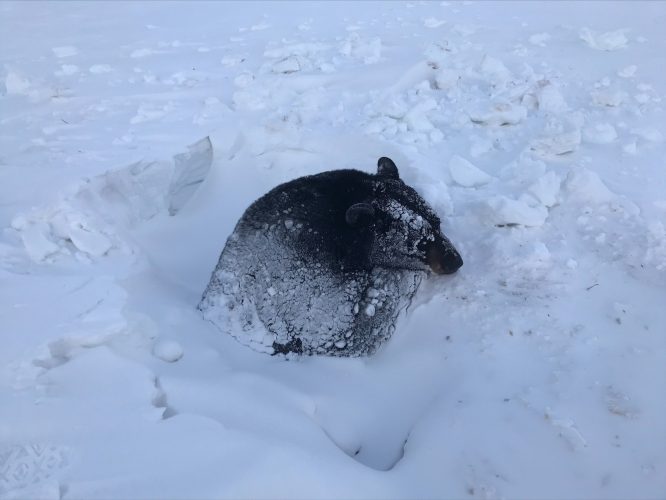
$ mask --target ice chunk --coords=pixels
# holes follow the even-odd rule
[[[571,197],[583,202],[592,203],[606,203],[612,201],[616,196],[608,188],[597,174],[587,169],[582,169],[573,171],[567,176],[566,184],[566,188]]]
[[[546,415],[556,429],[559,435],[568,445],[572,451],[579,451],[587,447],[587,442],[576,426],[572,419],[556,419],[547,413]]]
[[[143,103],[139,105],[135,116],[130,119],[130,124],[137,124],[156,120],[161,118],[168,114],[173,108],[173,104],[170,102],[165,104]]]
[[[14,71],[9,71],[5,79],[5,86],[7,94],[28,95],[31,87],[31,83],[27,78],[20,74]]]
[[[494,126],[511,125],[517,124],[527,117],[527,111],[525,107],[521,105],[514,105],[507,103],[501,103],[495,105],[490,111],[482,112],[471,112],[470,117],[471,121],[475,123]]]
[[[481,73],[487,76],[492,82],[503,84],[509,81],[512,77],[511,73],[501,60],[489,56],[485,56],[481,63],[480,68]]]
[[[110,65],[106,64],[96,64],[91,66],[90,65],[89,71],[90,73],[95,74],[99,74],[108,73],[112,71],[112,69]]]
[[[50,227],[48,223],[41,221],[28,223],[20,229],[21,233],[21,238],[28,254],[31,259],[37,262],[41,262],[47,257],[59,251],[60,247],[53,242],[49,237],[51,233]]]
[[[456,70],[452,69],[443,69],[439,71],[435,77],[435,84],[437,88],[443,90],[447,90],[453,87],[457,84],[461,77],[460,72]]]
[[[633,155],[637,153],[637,146],[636,141],[633,141],[626,144],[622,147],[623,152],[624,152],[628,154]]]
[[[330,46],[326,44],[314,42],[307,42],[305,43],[294,43],[270,48],[266,50],[263,55],[268,58],[275,59],[283,59],[292,56],[296,56],[308,59],[317,58],[321,53],[330,49]]]
[[[204,100],[203,108],[199,112],[195,113],[192,119],[193,123],[198,124],[205,124],[212,121],[216,122],[219,121],[220,117],[230,114],[232,112],[230,108],[216,97],[209,97]]]
[[[255,80],[255,76],[251,73],[247,72],[243,72],[234,78],[234,83],[237,87],[242,88],[246,88],[250,86]]]
[[[531,206],[522,200],[516,200],[510,199],[504,196],[497,196],[487,201],[488,205],[492,211],[492,218],[495,224],[499,226],[507,226],[518,225],[534,227],[543,225],[548,215],[547,209],[543,205]]]
[[[410,130],[419,131],[430,131],[435,128],[427,115],[428,112],[437,109],[437,102],[433,99],[427,99],[417,104],[404,115],[404,120],[409,126]]]
[[[90,227],[89,222],[80,217],[74,217],[69,220],[70,226],[68,232],[69,238],[76,247],[83,252],[95,257],[99,257],[103,255],[111,249],[113,245],[109,239],[96,228]]]
[[[534,140],[531,145],[531,149],[535,151],[540,156],[546,158],[570,153],[576,150],[581,143],[582,136],[580,129],[575,129],[570,131],[555,135]]]
[[[143,48],[141,49],[137,49],[131,52],[130,57],[133,58],[142,58],[153,54],[155,52],[151,49],[147,48]]]
[[[452,31],[461,36],[466,37],[470,36],[476,33],[477,29],[473,26],[465,24],[457,24],[453,26]]]
[[[621,91],[605,88],[592,92],[592,101],[596,104],[601,106],[616,107],[620,105],[627,100],[627,94]]]
[[[71,46],[62,46],[58,47],[51,48],[56,57],[61,58],[70,57],[78,54],[78,48]]]
[[[631,129],[632,133],[648,141],[656,143],[660,143],[664,141],[663,134],[655,128],[647,127],[645,128]]]
[[[532,256],[535,261],[540,262],[545,262],[551,259],[551,255],[550,251],[546,245],[542,242],[539,241],[534,243],[532,250]]]
[[[428,28],[437,28],[447,23],[445,20],[441,20],[433,17],[429,17],[424,20],[424,26]]]
[[[467,160],[454,154],[449,163],[449,171],[454,182],[464,187],[476,187],[486,184],[494,178],[477,167]]]
[[[108,204],[106,210],[115,204],[114,200],[118,200],[117,207],[133,220],[148,220],[164,210],[166,201],[165,193],[169,184],[169,178],[174,166],[168,162],[139,162],[124,168],[108,172],[96,179],[95,188],[102,195],[103,201]]]
[[[60,70],[56,72],[57,77],[58,76],[66,76],[73,75],[79,72],[79,67],[75,65],[65,64],[66,65],[62,65]]]
[[[470,155],[475,158],[483,155],[491,151],[493,147],[493,143],[490,139],[486,138],[480,138],[476,137],[471,140],[470,151]]]
[[[294,55],[291,55],[287,57],[278,61],[272,65],[271,70],[273,73],[284,74],[288,74],[300,71],[301,69],[301,64],[298,57]]]
[[[599,123],[586,127],[583,131],[583,137],[588,142],[598,144],[608,144],[614,141],[618,136],[615,127],[608,123]]]
[[[618,50],[626,47],[628,40],[624,29],[602,33],[597,33],[587,28],[582,28],[579,34],[580,38],[586,42],[589,47],[596,50],[611,51]]]
[[[635,65],[631,65],[624,68],[618,72],[618,76],[622,77],[623,78],[630,78],[634,76],[637,70],[637,66]]]
[[[552,207],[557,203],[557,199],[560,189],[561,180],[554,172],[550,171],[541,177],[528,189],[529,193],[536,197],[545,207]]]
[[[561,113],[567,110],[568,106],[558,88],[554,85],[550,83],[547,83],[540,88],[537,97],[539,110],[548,113]]]
[[[346,40],[344,40],[339,49],[340,53],[346,56],[352,57],[356,59],[361,59],[366,64],[372,64],[377,63],[381,59],[382,43],[380,38],[374,38],[370,40],[362,39],[359,34],[354,32],[349,35]]]
[[[264,21],[263,21],[259,23],[250,27],[250,31],[261,31],[269,28],[271,24],[269,24]]]
[[[529,42],[534,45],[538,45],[539,46],[544,47],[547,41],[550,40],[551,36],[547,33],[543,32],[544,33],[539,33],[531,35],[529,38]]]
[[[213,154],[212,144],[209,137],[207,137],[189,146],[189,152],[174,156],[174,161],[175,165],[171,183],[169,187],[167,196],[170,215],[175,215],[187,202],[194,194],[198,188],[205,179],[209,172],[212,164]]]
[[[223,66],[230,67],[235,66],[243,62],[245,59],[243,56],[239,55],[224,55],[226,56],[222,57],[220,61]]]

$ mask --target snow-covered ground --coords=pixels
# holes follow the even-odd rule
[[[0,2],[0,498],[383,498],[665,498],[666,488],[666,75],[666,2],[491,2],[333,3]],[[372,171],[379,156],[393,157],[406,181],[417,189],[443,218],[443,230],[461,252],[466,265],[455,275],[428,279],[389,343],[373,358],[343,359],[316,357],[286,360],[251,351],[203,320],[195,308],[226,239],[241,213],[254,199],[282,181],[338,167]]]

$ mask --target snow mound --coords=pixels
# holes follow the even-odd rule
[[[536,139],[532,142],[531,147],[539,156],[546,159],[568,154],[577,150],[581,144],[582,138],[582,133],[580,129],[573,130],[558,134]]]

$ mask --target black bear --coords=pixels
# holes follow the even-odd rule
[[[246,210],[228,239],[198,307],[206,318],[242,343],[262,352],[356,356],[372,354],[392,334],[398,315],[409,303],[428,270],[438,274],[452,274],[464,264],[459,254],[440,229],[440,219],[417,192],[403,182],[393,161],[384,157],[379,159],[376,176],[356,170],[336,170],[299,178],[278,186],[256,201]]]

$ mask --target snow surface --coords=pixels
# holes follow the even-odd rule
[[[666,490],[666,200],[666,75],[664,71],[666,5],[662,2],[443,2],[398,3],[0,2],[0,496],[7,498],[445,498],[664,498]],[[195,308],[226,239],[241,213],[253,200],[282,181],[334,168],[373,169],[378,156],[393,157],[406,180],[434,207],[466,264],[456,275],[426,279],[390,342],[371,359],[275,358],[247,349],[203,319]]]

